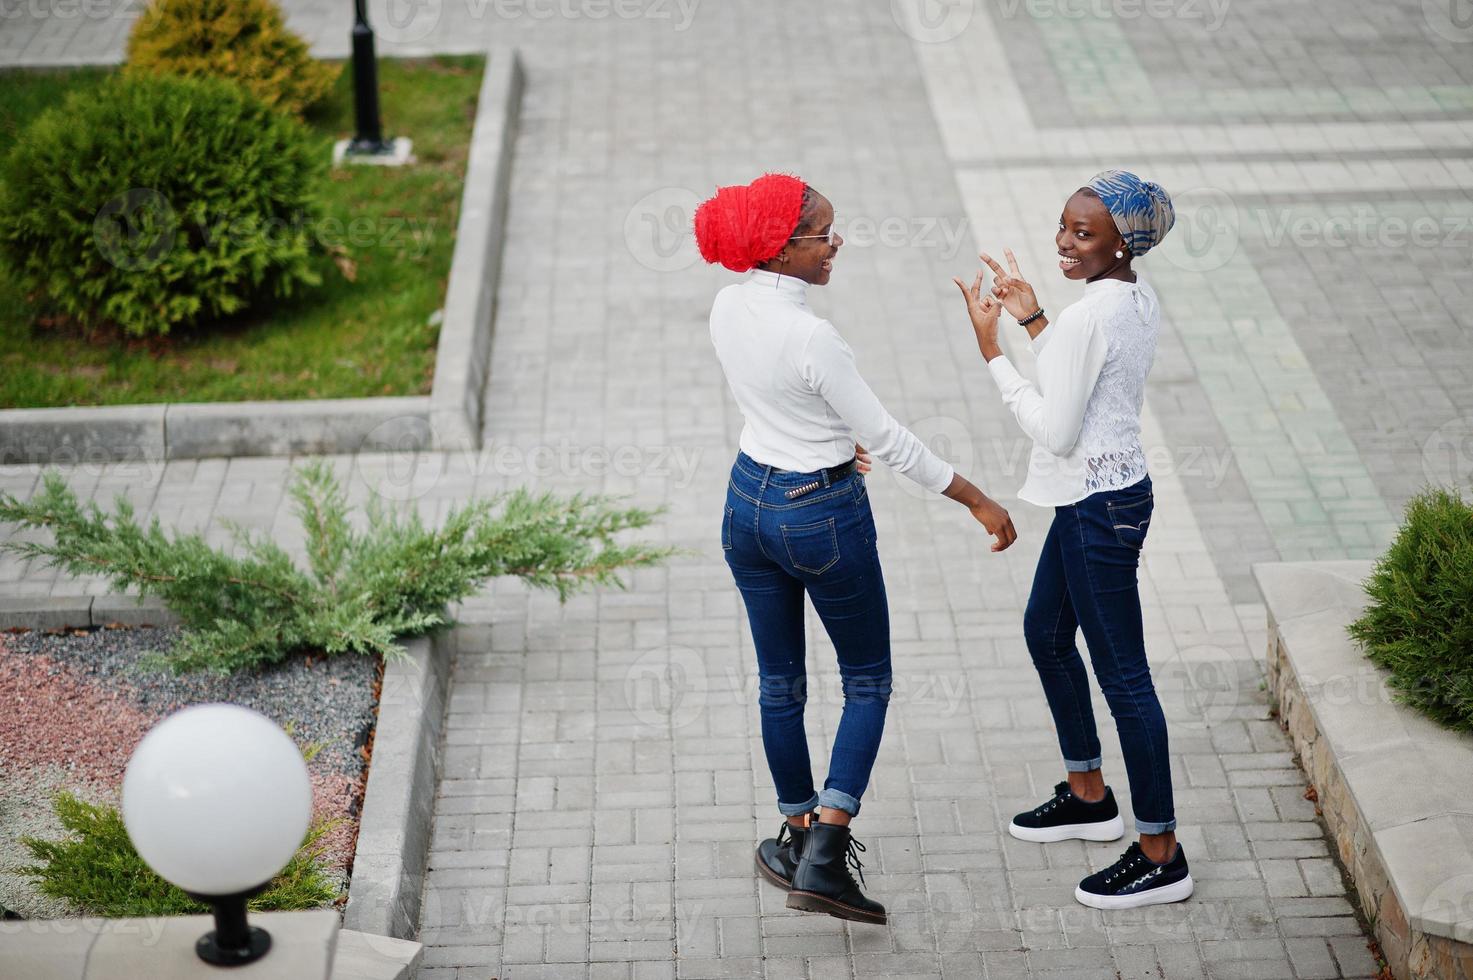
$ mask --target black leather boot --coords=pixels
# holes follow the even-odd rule
[[[852,838],[848,827],[835,824],[814,823],[809,830],[786,903],[788,908],[825,913],[842,919],[879,924],[887,923],[885,906],[865,897],[848,868],[854,867],[863,882],[862,865],[856,854],[865,850],[864,846]]]
[[[792,878],[800,859],[810,824],[816,823],[816,815],[807,813],[805,826],[797,827],[785,820],[776,837],[763,840],[756,849],[755,862],[758,870],[768,881],[787,890],[791,887]]]

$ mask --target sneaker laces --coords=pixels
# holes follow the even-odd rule
[[[1108,883],[1132,870],[1146,860],[1138,842],[1132,844],[1128,848],[1111,868],[1109,873],[1104,882]]]
[[[1061,803],[1071,792],[1068,788],[1068,783],[1061,783],[1056,785],[1055,790],[1055,796],[1050,800],[1035,808],[1033,812],[1035,816],[1042,816],[1050,811]]]

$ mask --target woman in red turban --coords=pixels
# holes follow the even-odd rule
[[[888,605],[865,482],[870,454],[924,487],[960,501],[995,538],[994,552],[1008,547],[1017,536],[1006,512],[936,455],[886,411],[857,370],[854,354],[832,323],[814,313],[807,304],[807,287],[827,284],[843,239],[835,231],[831,202],[796,177],[769,173],[745,185],[720,188],[693,216],[701,256],[748,277],[719,291],[711,311],[710,335],[744,424],[728,488],[721,533],[723,551],[745,605],[758,659],[763,745],[785,821],[777,837],[761,841],[755,858],[759,873],[789,891],[787,906],[875,924],[887,921],[884,906],[864,895],[848,868],[859,870],[862,847],[849,833],[879,748],[891,686]],[[836,649],[845,701],[823,790],[815,793],[803,720],[806,692],[803,597],[808,595]]]

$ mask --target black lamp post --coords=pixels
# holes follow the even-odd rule
[[[347,155],[387,155],[393,152],[392,144],[383,140],[379,113],[374,42],[374,36],[367,21],[366,0],[355,0],[355,19],[352,31],[352,50],[355,102],[356,136],[347,146]]]

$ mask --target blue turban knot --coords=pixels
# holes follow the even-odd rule
[[[1142,256],[1161,241],[1174,224],[1174,210],[1170,197],[1159,184],[1144,180],[1132,173],[1116,169],[1102,172],[1091,178],[1087,186],[1097,194],[1109,211],[1132,256]]]

